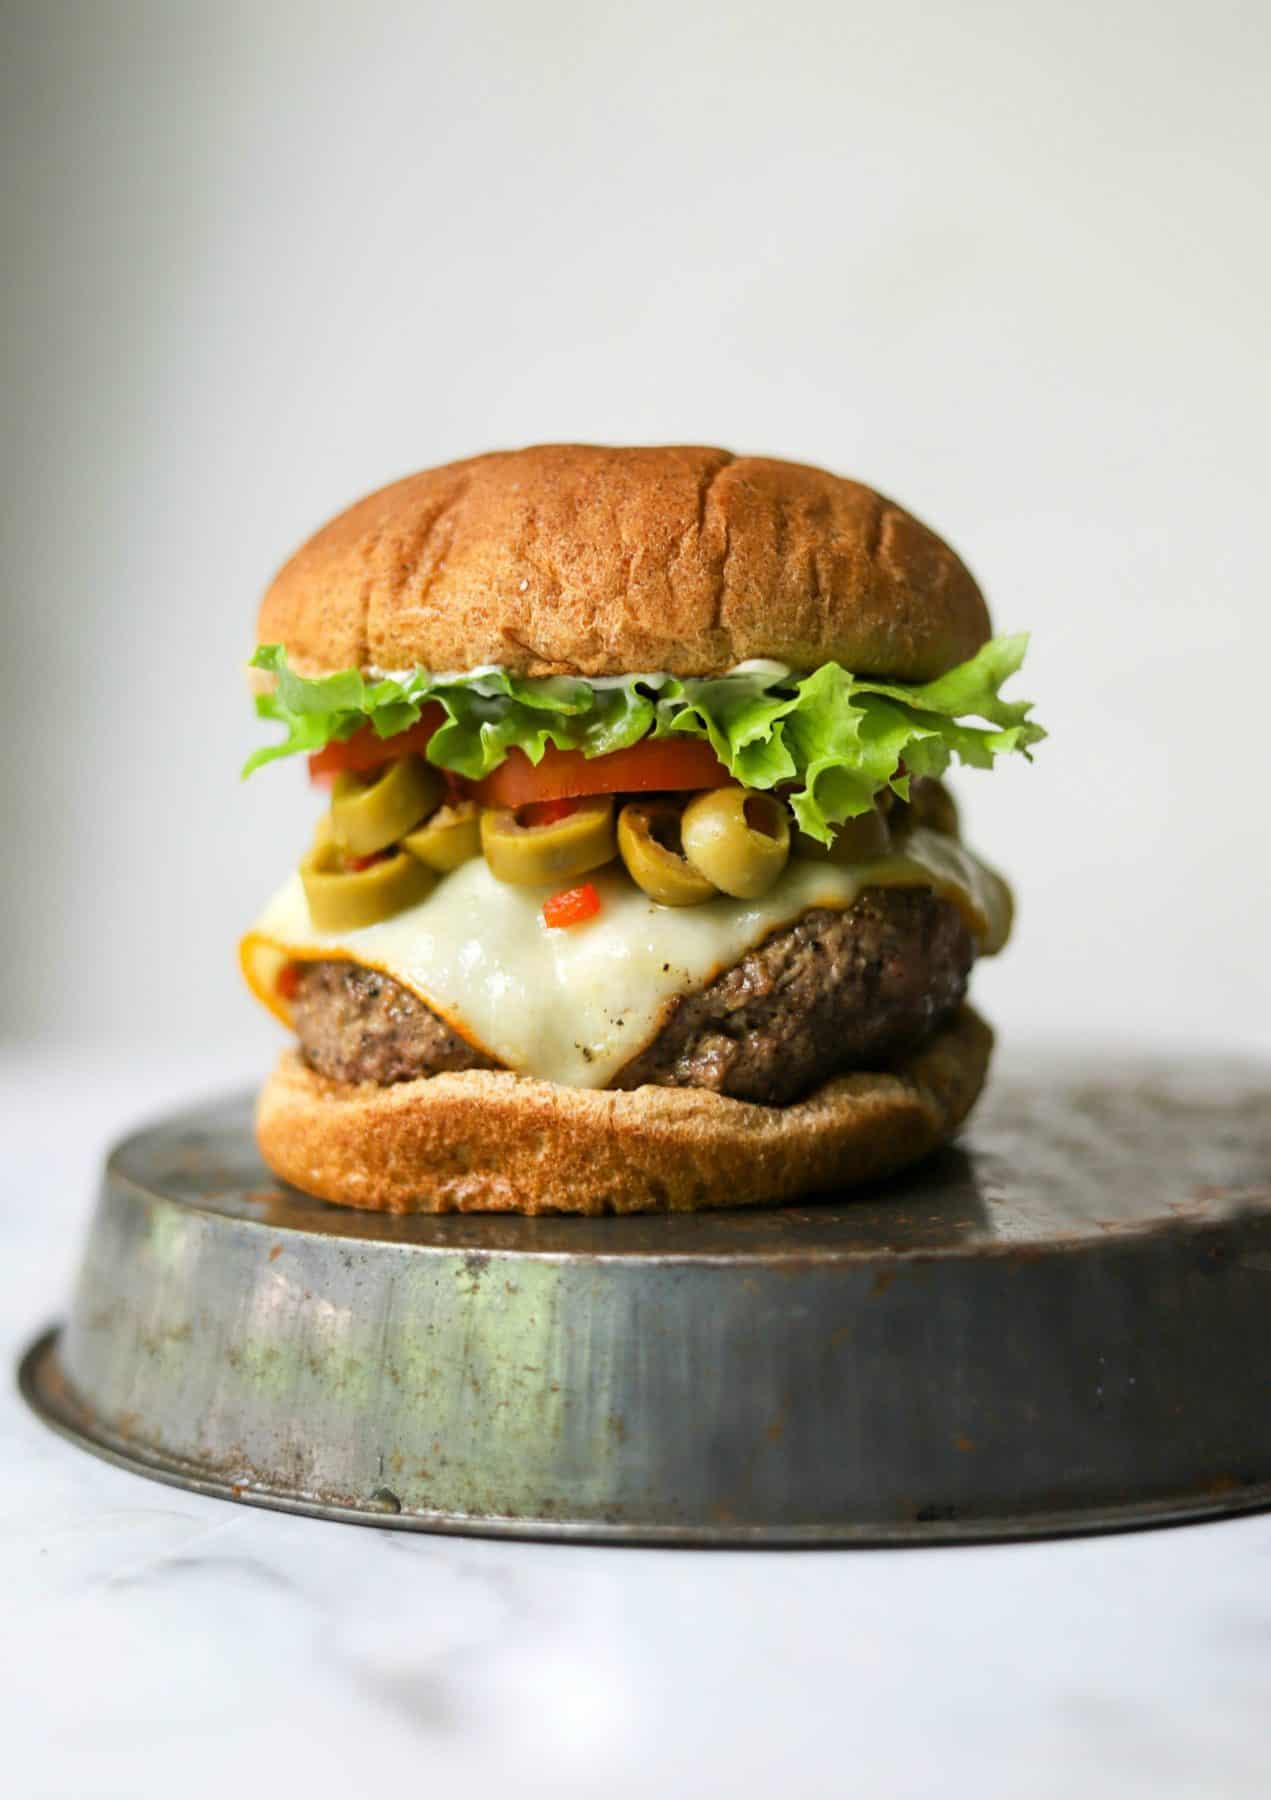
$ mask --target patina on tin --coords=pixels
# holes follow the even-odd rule
[[[875,1543],[1013,1537],[1205,1516],[1271,1503],[1271,1074],[1254,1066],[1196,1062],[1085,1069],[1051,1063],[995,1085],[961,1146],[860,1197],[755,1213],[610,1219],[384,1218],[340,1210],[274,1185],[254,1154],[246,1099],[204,1106],[130,1138],[110,1158],[69,1323],[26,1358],[23,1390],[51,1424],[141,1473],[260,1504],[391,1526],[646,1542]]]

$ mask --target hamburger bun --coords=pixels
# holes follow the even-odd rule
[[[445,1073],[384,1087],[333,1082],[311,1071],[294,1051],[285,1053],[261,1093],[257,1111],[258,1140],[266,1163],[280,1178],[329,1201],[390,1213],[469,1211],[590,1214],[693,1210],[780,1202],[809,1193],[826,1193],[895,1172],[951,1138],[982,1089],[993,1035],[973,1011],[965,1007],[950,1024],[885,1073],[853,1073],[833,1078],[797,1104],[770,1107],[732,1100],[701,1089],[646,1086],[632,1091],[574,1089],[502,1072]]]
[[[868,487],[810,466],[698,447],[630,448],[550,445],[484,455],[412,475],[365,498],[321,529],[284,565],[261,603],[258,642],[284,644],[293,667],[309,676],[347,669],[461,671],[492,663],[526,675],[717,674],[751,658],[772,658],[804,671],[834,660],[857,674],[924,682],[974,654],[991,633],[987,609],[973,577],[951,549],[907,512]]]

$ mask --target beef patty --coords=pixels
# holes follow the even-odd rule
[[[474,1048],[405,987],[386,975],[346,961],[321,961],[301,964],[292,1005],[294,1024],[305,1060],[322,1075],[346,1082],[369,1081],[386,1085],[444,1071],[497,1068],[501,1065]]]
[[[740,1099],[776,1104],[788,1102],[837,1072],[879,1067],[915,1046],[960,1005],[975,950],[958,910],[926,890],[873,888],[847,910],[813,909],[790,927],[770,937],[700,993],[679,998],[654,1043],[620,1072],[612,1085],[626,1089],[645,1084],[704,1087]]]
[[[953,1013],[962,999],[975,949],[957,908],[922,889],[872,888],[847,910],[816,909],[770,937],[701,992],[676,999],[653,1043],[615,1076],[612,1086],[623,1089],[648,1084],[703,1087],[737,1098],[775,1105],[789,1102],[835,1073],[879,1066],[912,1049]],[[292,1010],[302,1053],[312,1067],[333,1079],[388,1084],[446,1070],[499,1067],[391,978],[344,961],[302,964]]]

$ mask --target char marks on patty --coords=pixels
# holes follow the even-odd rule
[[[292,1004],[293,1020],[304,1058],[311,1067],[331,1079],[348,1082],[367,1081],[387,1085],[445,1071],[499,1068],[499,1064],[471,1045],[406,988],[387,975],[345,960],[302,963]]]
[[[766,940],[699,994],[681,997],[652,1045],[623,1069],[612,1085],[627,1089],[646,1084],[702,1087],[738,1099],[774,1104],[790,1102],[833,1075],[852,1069],[877,1069],[918,1046],[956,1011],[964,995],[975,948],[957,908],[924,889],[872,888],[846,910],[816,909]]]

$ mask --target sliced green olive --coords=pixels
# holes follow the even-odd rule
[[[391,917],[423,900],[436,884],[437,875],[413,857],[399,851],[362,869],[349,869],[338,846],[317,844],[301,862],[300,871],[313,925],[322,932],[341,932],[360,929]]]
[[[470,800],[442,806],[414,830],[403,837],[401,846],[428,867],[440,874],[450,873],[481,853],[480,826],[477,806]]]
[[[891,846],[891,835],[887,819],[879,810],[872,810],[837,826],[831,845],[827,846],[801,832],[796,834],[793,853],[800,858],[837,864],[852,864],[872,860],[887,854]]]
[[[519,823],[516,811],[508,809],[486,809],[480,814],[480,843],[492,874],[502,882],[519,885],[542,885],[571,878],[611,861],[616,853],[612,798],[606,795],[579,801],[567,815],[542,825]]]
[[[957,838],[960,834],[958,809],[952,795],[939,779],[916,777],[911,779],[907,822]]]
[[[684,852],[694,867],[723,892],[737,898],[751,899],[763,895],[779,877],[788,861],[790,842],[789,822],[785,807],[770,795],[737,787],[723,787],[700,793],[687,804],[680,824]]]
[[[682,850],[680,837],[681,817],[679,808],[668,801],[646,800],[629,802],[619,814],[617,833],[619,850],[627,870],[639,887],[654,900],[666,906],[688,906],[700,904],[717,896],[719,890],[687,860]]]
[[[440,772],[418,755],[397,758],[367,778],[348,771],[337,774],[332,792],[331,813],[334,838],[341,846],[359,856],[371,855],[397,842],[440,802],[445,784]]]

